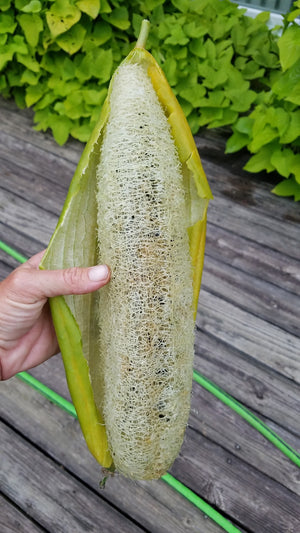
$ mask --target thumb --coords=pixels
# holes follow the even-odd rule
[[[62,295],[79,294],[83,294],[95,291],[105,285],[110,280],[110,270],[108,266],[104,265],[98,265],[86,268],[74,267],[66,269],[54,270],[39,270],[29,261],[14,271],[11,275],[10,291],[15,293],[19,301],[26,303],[32,303],[45,298]]]
[[[60,270],[52,270],[38,271],[39,275],[39,281],[42,285],[41,289],[43,294],[48,297],[73,294],[83,294],[95,291],[106,284],[110,278],[110,271],[107,265],[96,265],[96,266],[85,268],[76,267]]]

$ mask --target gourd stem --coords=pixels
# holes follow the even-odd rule
[[[142,23],[138,39],[135,47],[138,48],[145,48],[146,42],[149,34],[150,26],[150,22],[146,19],[145,18],[142,22]]]

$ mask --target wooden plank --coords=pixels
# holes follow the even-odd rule
[[[10,273],[12,269],[10,265],[9,265],[5,262],[3,262],[0,258],[0,281],[4,280]],[[0,256],[2,255],[0,252]]]
[[[214,225],[209,224],[207,234],[207,254],[216,256],[223,261],[229,256],[230,261],[236,264],[236,255],[246,257],[244,264],[248,270],[254,258],[254,267],[252,271],[256,276],[261,272],[265,273],[266,267],[271,267],[272,273],[275,269],[275,276],[272,276],[270,282],[276,282],[283,278],[285,283],[288,276],[290,283],[289,288],[298,289],[300,295],[300,263],[296,261],[292,265],[290,260],[288,262],[278,253],[276,257],[276,252],[269,250],[270,257],[267,257],[267,262],[258,265],[259,255],[260,250],[265,255],[265,248],[259,249],[258,245],[226,231]],[[17,194],[32,203],[42,206],[58,216],[62,208],[67,189],[58,184],[54,188],[52,183],[34,173],[23,169],[21,175],[15,172],[20,171],[19,167],[15,168],[15,163],[9,162],[5,162],[0,159],[0,169],[2,176],[2,186],[7,190]],[[213,254],[215,245],[219,245],[217,250]],[[278,268],[276,269],[277,262],[280,262]],[[228,236],[224,238],[224,233]]]
[[[6,382],[2,382],[0,388],[0,413],[1,417],[32,441],[41,449],[45,450],[56,462],[62,465],[96,492],[99,479],[101,475],[101,469],[87,449],[80,430],[78,422],[60,408],[52,404],[37,392],[16,377]],[[105,490],[100,493],[104,498],[140,524],[146,529],[158,533],[167,533],[171,531],[175,533],[198,533],[203,530],[207,533],[222,533],[222,529],[204,516],[202,512],[162,481],[142,482],[136,482],[126,479],[122,476],[117,475],[106,483]]]
[[[270,182],[276,183],[280,178],[275,174],[270,176],[265,173],[252,174],[242,170],[243,164],[247,161],[248,155],[242,152],[228,156],[224,154],[225,144],[224,130],[220,130],[205,130],[195,139],[214,190],[224,197],[247,206],[255,206],[263,212],[270,212],[272,217],[279,217],[289,221],[299,222],[299,212],[296,203],[290,199],[280,198],[270,194]],[[69,161],[76,165],[83,148],[83,144],[72,140],[62,147],[57,145],[50,133],[43,133],[34,131],[31,110],[19,110],[14,103],[0,99],[1,121],[1,129],[8,137],[12,137],[16,140],[29,142],[34,146],[41,148],[45,152],[56,154],[62,159]],[[30,131],[30,139],[27,132]]]
[[[214,259],[207,255],[206,258],[202,286],[214,291],[217,295],[224,296],[227,300],[232,301],[247,310],[273,323],[294,334],[299,334],[298,305],[298,298],[291,292],[287,293],[281,290],[273,284],[265,284],[251,275],[244,274],[240,269],[233,268]],[[2,232],[2,237],[14,247],[20,249],[20,243],[24,248],[21,252],[31,255],[46,246],[46,242],[38,246],[37,244],[32,248],[32,242],[29,241],[30,248],[24,246],[24,238],[17,235],[9,239],[7,227]],[[15,267],[19,265],[16,261],[12,262],[3,251],[1,256],[5,263],[10,262],[8,263]],[[296,267],[293,273],[297,276]],[[296,289],[297,278],[294,284]],[[291,278],[290,285],[293,281]]]
[[[3,189],[0,189],[0,200],[2,207],[1,217],[2,223],[14,229],[20,233],[47,245],[57,224],[57,216],[44,209],[25,200]]]
[[[247,150],[243,150],[234,154],[225,154],[226,139],[230,134],[226,128],[221,128],[213,130],[203,130],[200,135],[195,136],[196,145],[199,151],[214,194],[223,197],[248,208],[250,207],[271,215],[270,217],[283,221],[299,224],[300,220],[300,216],[297,202],[294,202],[292,198],[278,197],[270,192],[283,178],[276,172],[268,173],[264,172],[256,173],[250,173],[242,169],[251,156]]]
[[[190,425],[235,454],[297,493],[299,483],[294,465],[278,450],[240,417],[212,395],[195,383],[193,389]],[[249,376],[240,370],[241,364],[234,366],[235,376],[228,369],[229,362],[225,353],[226,371],[220,359],[216,359],[215,363],[220,375],[223,376],[223,386],[236,397],[242,396],[247,405],[252,404],[260,411],[255,413],[261,418],[295,449],[300,451],[300,440],[289,431],[261,415],[261,411],[267,411],[270,417],[279,419],[283,425],[289,424],[300,436],[300,402],[299,387],[292,391],[288,388],[289,384],[276,379],[272,380],[272,376],[256,369]],[[32,374],[64,397],[70,399],[68,389],[65,381],[63,365],[59,356],[51,359],[30,372]],[[196,367],[205,374],[209,376],[212,364],[208,364],[205,358],[196,357]],[[253,390],[253,384],[265,391],[263,399],[257,397]],[[242,394],[236,394],[237,390],[242,390]],[[244,391],[242,385],[245,381]],[[200,359],[201,365],[197,364]]]
[[[231,202],[227,198],[216,197],[210,206],[208,220],[221,227],[225,227],[237,234],[249,238],[253,240],[256,230],[258,234],[257,239],[260,243],[275,249],[279,249],[292,257],[300,257],[297,253],[299,246],[300,238],[297,226],[283,221],[284,220],[276,221],[273,216],[268,216],[260,212],[251,212],[250,208],[245,211],[244,206],[240,206]],[[0,141],[2,144],[2,159],[15,160],[17,164],[31,172],[36,172],[36,169],[42,169],[43,175],[53,182],[58,182],[64,186],[68,185],[75,169],[75,165],[49,152],[43,152],[43,150],[32,145],[28,142],[15,139],[0,133]],[[289,238],[285,238],[288,234]]]
[[[268,216],[258,211],[253,211],[249,208],[232,203],[217,195],[210,205],[208,212],[208,221],[220,227],[223,227],[237,235],[256,241],[260,244],[281,252],[284,255],[299,260],[300,256],[300,233],[297,225],[285,223],[281,220],[276,220],[273,216]]]
[[[193,388],[191,414],[189,421],[189,426],[227,451],[250,465],[296,494],[300,496],[299,471],[298,467],[291,461],[276,447],[241,417],[213,395],[194,382]],[[275,424],[259,415],[261,419],[283,439],[296,449],[300,451],[300,437],[296,437]]]
[[[251,384],[251,390],[246,389],[244,397],[248,403],[250,397],[253,396],[253,384],[255,384],[256,390],[258,397],[262,395],[262,391],[264,391],[264,396],[267,397],[267,403],[270,402],[269,408],[272,414],[276,411],[276,402],[286,402],[286,391],[289,383],[284,382],[280,382],[274,385],[274,380],[270,379],[266,386],[264,373],[256,369],[256,375],[258,375],[259,379],[254,376],[253,371],[248,379]],[[64,376],[64,371],[61,359],[56,357],[47,362],[30,372],[50,387],[54,388],[58,393],[69,399],[69,395]],[[296,390],[296,397],[291,396],[289,405],[284,404],[282,417],[285,421],[286,411],[291,412],[296,416],[299,422],[299,417],[297,414],[297,401],[299,403],[299,396]],[[216,424],[223,428],[221,436],[228,440],[231,434],[234,430],[235,424],[227,433],[222,424],[222,420],[218,420]],[[232,377],[232,373],[228,371],[229,359],[225,353],[225,359],[227,367],[227,374],[225,374],[225,382],[228,383],[228,376]],[[200,408],[200,419],[197,421],[203,423],[204,418],[208,420],[206,414]],[[253,430],[251,431],[255,434],[249,437],[250,449],[255,440],[256,432]],[[261,409],[261,396],[254,407]],[[241,372],[235,363],[234,368],[239,374],[239,379],[241,379]],[[236,427],[239,428],[239,423],[240,419],[236,415],[235,420]],[[272,460],[268,472],[271,473],[275,463]],[[235,395],[235,386],[237,390],[241,385],[236,385],[234,379],[233,392]],[[218,368],[224,373],[224,369],[223,365],[217,363]],[[278,397],[278,388],[281,387],[281,394],[282,398]],[[253,461],[256,465],[258,458],[253,455]],[[252,454],[249,455],[248,461],[252,464]],[[249,450],[247,446],[248,440],[248,434],[244,446]],[[269,465],[262,464],[262,471],[264,471],[264,467]],[[264,448],[262,448],[260,455],[262,458]],[[298,406],[298,413],[300,413],[300,404]],[[268,451],[268,457],[270,458],[270,451]],[[207,373],[207,368],[205,368],[204,373]],[[195,403],[195,399],[193,395],[193,403]],[[246,434],[246,432],[243,428],[243,433]],[[205,367],[205,361],[204,359],[203,365]],[[257,399],[256,393],[254,396]],[[290,443],[295,446],[295,443]],[[283,478],[286,476],[283,473]],[[276,457],[275,462],[278,460]],[[195,425],[195,421],[192,423]]]
[[[299,344],[294,334],[297,330],[295,293],[299,284],[299,233],[297,223],[300,217],[293,202],[270,195],[268,177],[252,176],[246,181],[244,173],[240,171],[241,159],[235,158],[233,164],[220,152],[213,162],[212,152],[203,158],[216,198],[209,212],[207,248],[208,260],[203,280],[203,288],[200,299],[200,314],[202,318],[202,297],[206,298],[202,330],[197,332],[196,350],[203,353],[202,358],[196,357],[197,368],[246,404],[274,421],[278,431],[297,446],[300,433],[299,387],[293,379],[299,380],[299,367],[295,352]],[[25,217],[33,211],[33,218],[38,219],[34,204],[43,212],[42,205],[49,211],[58,214],[60,205],[79,156],[79,146],[58,148],[50,137],[34,133],[34,139],[28,136],[28,116],[17,132],[17,120],[23,120],[22,113],[12,113],[7,106],[5,129],[14,114],[8,136],[3,142],[5,159],[0,164],[3,173],[7,173],[4,186],[11,200],[24,195],[27,202],[17,204],[18,209],[24,209]],[[208,393],[199,395],[197,389],[193,396],[192,427],[207,437],[205,441],[220,445],[227,454],[237,443],[240,448],[233,450],[233,456],[254,471],[259,470],[286,490],[297,492],[297,476],[289,463],[283,462],[258,435],[253,435],[253,430],[243,426],[234,414],[208,397]],[[30,232],[34,223],[25,225],[14,223],[13,207],[9,206],[10,219],[6,221],[6,233],[9,243],[30,255],[43,247],[35,232],[32,240]],[[45,364],[54,371],[47,374],[43,364],[32,372],[57,380],[58,388],[64,387],[64,373],[57,359]],[[233,486],[236,491],[246,490],[243,469],[236,468],[242,475],[238,486],[234,473]],[[184,474],[191,469],[192,460],[185,462],[183,456],[180,471]],[[238,521],[245,502],[239,497],[237,514],[232,514]],[[230,513],[234,495],[230,491],[225,511]],[[292,530],[294,523],[278,522],[283,530]],[[234,436],[234,430],[242,432],[239,441],[230,440],[230,431]],[[39,190],[38,171],[44,168],[46,179],[42,178]],[[250,508],[250,520],[242,522],[248,528],[252,527],[253,513]],[[269,531],[258,521],[253,531]],[[233,480],[225,475],[222,491]],[[260,521],[263,498],[262,494],[258,500]],[[267,515],[270,511],[268,497],[264,503]],[[42,194],[48,191],[50,196],[43,203]],[[7,272],[7,263],[4,259],[2,271]],[[269,459],[264,461],[264,445]],[[23,175],[22,165],[26,167],[26,160],[29,165]],[[199,467],[207,469],[200,459]],[[55,195],[56,187],[58,193],[56,202]]]
[[[298,301],[295,296],[291,295],[287,298],[294,303],[291,309],[286,309],[287,303],[287,299],[284,293],[278,292],[276,288],[271,286],[263,286],[260,282],[249,277],[243,285],[239,297],[245,302],[254,304],[255,312],[261,311],[263,307],[266,312],[266,316],[269,320],[273,318],[280,319],[280,310],[285,316],[285,323],[291,333],[299,333],[299,326],[297,316]],[[14,181],[10,179],[5,180],[4,184],[12,189],[16,189],[19,194],[23,194],[23,197],[31,203],[30,200],[34,195],[36,205],[42,204],[45,198],[51,204],[51,208],[55,211],[58,216],[62,207],[65,195],[65,189],[59,190],[59,186],[54,188],[47,180],[35,178],[31,179],[32,174],[28,175],[18,176],[18,180],[15,185],[11,185]],[[204,272],[204,285],[206,277],[210,278],[209,274],[213,268],[216,272],[211,283],[207,282],[207,287],[212,286],[216,289],[217,283],[219,288],[218,294],[222,294],[222,288],[226,290],[225,283],[225,274],[230,277],[230,269],[212,262],[208,255]],[[241,276],[236,269],[231,275],[231,281],[227,295],[228,298],[231,293],[231,297],[239,295],[236,291],[232,290]],[[297,281],[297,271],[295,266],[293,280]],[[255,286],[260,286],[261,290],[259,293],[255,292]],[[271,299],[268,295],[266,288],[273,292]],[[244,298],[243,291],[244,291],[248,298]],[[300,292],[300,281],[299,284],[298,282]]]
[[[12,100],[5,100],[0,96],[0,109],[1,117],[0,130],[4,132],[8,135],[17,139],[28,141],[33,145],[42,148],[44,151],[57,154],[58,156],[76,164],[78,161],[78,154],[83,150],[83,144],[71,138],[64,146],[59,146],[54,139],[50,131],[45,132],[39,132],[34,129],[33,116],[33,111],[29,109],[20,110]]]
[[[45,532],[45,529],[37,525],[31,520],[23,513],[10,502],[0,494],[1,523],[1,532],[4,533],[40,533]]]
[[[195,367],[199,372],[218,385],[246,406],[263,415],[270,420],[294,434],[300,437],[300,402],[299,385],[287,378],[261,364],[257,359],[251,358],[218,339],[199,331],[196,336],[195,353]]]
[[[7,225],[0,221],[0,231],[1,239],[7,244],[26,257],[30,258],[29,257],[42,250],[47,246],[48,242],[42,243],[34,239],[28,235],[21,233],[19,229],[20,228],[16,229]]]
[[[250,239],[253,234],[253,227],[258,226],[259,242],[275,249],[280,249],[292,257],[299,257],[298,251],[300,239],[297,222],[297,215],[295,203],[273,196],[271,203],[269,193],[265,194],[266,200],[262,207],[260,201],[254,210],[246,196],[241,205],[232,202],[232,198],[225,195],[220,195],[217,188],[215,201],[211,203],[209,219],[216,222],[219,226],[231,228],[235,233],[245,235]],[[36,168],[43,169],[43,175],[52,181],[58,180],[62,183],[68,183],[75,169],[75,164],[64,158],[62,150],[56,150],[53,144],[53,152],[46,151],[29,143],[28,138],[24,140],[2,133],[0,137],[2,144],[2,157],[9,160],[15,159],[18,164],[34,172]],[[226,183],[228,188],[228,182],[235,191],[240,191],[243,182],[239,175],[234,176],[229,172],[223,170],[222,165],[207,161],[207,173],[211,182],[215,185]],[[276,220],[276,214],[279,206],[288,206],[280,219]],[[78,157],[73,158],[78,161],[82,145],[76,143],[75,152],[78,148]],[[247,210],[243,209],[247,204]],[[61,154],[58,158],[56,154]],[[264,209],[269,206],[269,210]],[[289,238],[285,239],[288,234]]]
[[[253,410],[277,431],[279,435],[297,449],[300,449],[300,400],[299,387],[285,378],[278,376],[259,368],[251,361],[245,360],[240,354],[236,354],[236,359],[229,350],[222,352],[217,343],[210,343],[210,339],[203,335],[198,342],[204,347],[201,353],[196,352],[195,367],[198,371],[210,378],[242,402]],[[198,424],[205,424],[209,422],[222,431],[234,449],[234,433],[235,423],[239,429],[241,424],[247,424],[240,433],[247,434],[246,427],[252,432],[254,439],[261,439],[260,435],[223,403],[219,404],[217,399],[198,385],[194,384],[192,399],[192,415],[198,417]],[[61,356],[57,356],[31,370],[31,374],[64,397],[70,399]],[[251,452],[246,460],[255,464],[260,457],[252,456]],[[224,429],[221,416],[232,425],[230,430]],[[263,438],[263,448],[259,450],[261,456],[267,444]],[[273,460],[270,455],[271,465],[269,469],[273,469]],[[251,447],[251,438],[245,440]],[[204,408],[197,404],[204,401]],[[261,414],[266,412],[266,418]],[[274,453],[279,454],[274,447]],[[192,425],[197,424],[194,419]],[[240,450],[236,453],[240,457]],[[213,416],[214,411],[217,418]],[[220,418],[217,417],[220,411]]]
[[[0,275],[4,276],[3,275],[5,272],[6,276],[12,270],[16,268],[20,265],[20,262],[15,259],[10,255],[4,251],[5,250],[0,249],[0,259],[1,263],[0,270]]]
[[[71,400],[70,394],[66,380],[65,371],[61,355],[60,353],[34,368],[30,369],[29,373],[48,387],[53,390],[66,399]]]
[[[42,397],[38,397],[37,393],[32,390],[32,396],[36,396],[34,404],[32,399],[27,403],[30,404],[26,406],[26,399],[24,399],[24,395],[20,392],[20,388],[26,388],[25,384],[19,382],[20,387],[15,395],[11,394],[8,394],[6,402],[1,396],[1,416],[8,416],[9,421],[13,420],[19,430],[26,430],[26,434],[31,431],[31,434],[35,435],[37,424],[39,428],[37,444],[43,448],[48,441],[51,445],[51,440],[55,440],[57,447],[59,444],[60,451],[61,453],[61,435],[57,436],[57,430],[55,426],[59,429],[60,425],[59,421],[61,414],[58,410],[58,415],[53,417],[53,423],[49,418],[49,412],[50,408],[56,410],[56,408],[50,404],[44,406],[43,405],[39,416],[38,409],[38,405],[41,402],[47,403]],[[249,434],[244,436],[241,435],[235,439],[235,446],[231,449],[231,443],[229,443],[229,449],[225,450],[226,458],[226,469],[228,469],[227,476],[228,477],[230,470],[230,465],[232,465],[232,461],[236,461],[236,454],[247,454],[247,450],[243,450]],[[214,451],[208,452],[203,457],[203,452],[202,447],[198,448],[194,448],[193,455],[193,468],[199,473],[203,482],[203,476],[206,477],[206,467],[204,467],[205,472],[203,473],[202,459],[206,463],[208,454],[212,453],[211,461],[215,461]],[[74,424],[71,420],[69,424],[63,423],[62,426],[62,430],[67,441],[74,443],[74,439],[76,439]],[[222,482],[218,480],[218,490],[213,490],[212,486],[211,490],[214,497],[212,503],[216,503],[216,495],[219,489],[222,494],[227,490],[228,486],[232,486],[233,481],[227,479],[224,488],[221,490],[219,486]],[[236,476],[232,490],[233,491],[240,491],[244,483],[244,477],[239,477],[236,472]],[[295,466],[293,471],[286,471],[286,476],[291,477],[291,481],[297,486],[298,478],[298,470]],[[186,471],[186,454],[184,450],[182,453],[182,460],[184,463],[184,468],[180,468],[180,476]],[[1,384],[0,393],[4,392],[2,387],[9,387],[13,381],[14,381],[18,384],[17,380],[10,380],[11,381]],[[73,453],[73,448],[66,443],[64,453],[72,455]],[[218,468],[218,463],[217,461],[218,475],[218,479],[223,481],[224,477],[223,470]],[[265,498],[264,491],[267,488],[259,486],[260,500]],[[82,455],[82,451],[78,451],[81,457],[81,464],[83,468],[86,463],[85,458]],[[204,492],[200,492],[203,497],[207,498],[207,488],[204,482]],[[222,431],[226,425],[224,419],[223,422],[218,431]],[[48,446],[48,454],[59,453],[56,449],[54,453]],[[254,440],[253,450],[252,453],[256,454],[256,445]],[[206,422],[209,420],[210,413],[214,411],[212,406],[212,411],[208,412]],[[26,393],[31,396],[30,388],[28,386]],[[73,428],[71,435],[68,427],[70,424]],[[280,470],[280,462],[277,466],[275,461],[276,466],[275,470]],[[28,409],[31,413],[31,419],[28,420]],[[122,486],[122,492],[126,492],[129,490]],[[186,442],[187,444],[190,440],[190,431]],[[40,416],[43,417],[44,423],[40,422]],[[269,455],[269,450],[267,446],[266,451],[266,455]],[[252,491],[256,483],[252,481]],[[274,533],[281,531],[280,529],[274,529]],[[62,459],[56,455],[57,460],[61,461]],[[268,502],[264,504],[264,511],[268,503]],[[115,494],[116,487],[114,485],[113,489]],[[239,481],[239,488],[235,485]],[[284,518],[281,524],[285,525]],[[208,434],[209,438],[211,438],[212,434]],[[268,488],[270,483],[266,481]],[[199,485],[197,485],[197,491],[199,491]],[[266,531],[273,531],[270,529],[266,529]],[[74,458],[77,464],[78,459]],[[272,485],[269,490],[273,490]],[[232,498],[236,498],[232,493]],[[255,529],[252,531],[257,531],[260,529]],[[19,412],[21,406],[22,412]],[[205,434],[209,428],[206,428]],[[121,476],[118,481],[122,480]],[[261,530],[265,531],[262,526]],[[202,412],[206,410],[207,406],[205,408]],[[32,438],[30,434],[28,438]],[[252,443],[252,439],[248,442]],[[284,475],[284,471],[280,474]],[[258,520],[262,520],[261,516]],[[269,466],[271,467],[272,460]],[[193,490],[196,490],[195,485]],[[179,471],[177,473],[179,476]]]
[[[189,425],[223,447],[296,493],[300,491],[297,468],[275,447],[231,409],[221,402],[213,395],[194,382],[193,387],[191,410]],[[60,357],[55,357],[29,372],[38,379],[64,397],[70,400],[69,394],[65,379],[63,365]],[[260,418],[264,421],[296,450],[300,450],[300,439],[270,420],[263,417],[259,414]],[[286,396],[286,389],[282,389],[282,397]],[[297,401],[300,409],[300,395],[298,394]],[[294,416],[299,419],[299,415],[295,409]]]
[[[5,161],[0,157],[1,188],[34,204],[52,213],[58,217],[60,214],[67,192],[67,187],[62,187],[58,182],[54,187],[52,182],[40,175],[40,168],[35,171],[29,171],[25,168],[21,168],[13,161]]]
[[[181,454],[181,460],[176,461],[171,470],[172,474],[181,477],[182,481],[193,489],[198,491],[207,501],[216,506],[247,529],[254,532],[275,533],[281,533],[285,531],[298,532],[300,528],[300,498],[296,495],[249,465],[245,463],[226,450],[206,439],[199,433],[190,430],[189,437],[184,443]]]
[[[298,313],[299,309],[299,297],[290,292],[283,290],[272,283],[266,282],[222,262],[207,256],[202,281],[202,288],[247,312],[256,316],[265,321],[275,325],[296,336],[300,334],[300,326]]]
[[[274,172],[273,182],[265,181],[267,175],[262,173],[257,178],[254,174],[243,172],[240,160],[238,159],[236,165],[231,165],[230,157],[224,170],[224,164],[227,157],[223,154],[218,162],[213,159],[205,162],[210,177],[209,179],[211,187],[216,195],[232,203],[245,207],[252,212],[260,212],[265,214],[284,224],[288,224],[294,228],[300,222],[300,217],[297,203],[291,198],[278,197],[271,193],[272,188],[283,178]]]
[[[15,164],[20,167],[20,169],[24,168],[28,171],[36,172],[39,171],[52,182],[58,182],[65,186],[69,182],[70,178],[73,174],[76,167],[74,163],[59,156],[54,151],[52,152],[46,151],[38,146],[30,143],[31,136],[23,140],[9,135],[0,130],[1,158],[5,161],[15,161]],[[78,152],[78,160],[80,155]]]
[[[49,531],[57,533],[71,533],[82,531],[98,532],[99,528],[112,533],[118,530],[130,533],[144,531],[112,507],[104,500],[73,477],[67,473],[58,465],[40,452],[24,439],[2,423],[0,427],[1,443],[1,487],[4,494],[18,505],[25,512]]]
[[[199,303],[197,319],[196,323],[200,330],[209,334],[255,359],[259,362],[294,381],[300,384],[300,362],[299,358],[300,348],[300,339],[278,327],[271,324],[241,309],[202,289]]]
[[[272,283],[277,286],[300,296],[300,262],[292,258],[287,258],[284,254],[272,249],[259,244],[253,240],[248,239],[210,223],[207,227],[206,255],[230,265],[259,279]]]
[[[300,437],[300,401],[299,386],[275,372],[267,370],[257,365],[256,361],[252,360],[218,341],[211,338],[204,334],[197,336],[195,367],[198,371],[228,392],[246,406],[255,411],[258,416],[263,416],[268,419],[268,424],[274,422],[279,433],[283,430],[282,437],[286,438],[284,427],[290,435],[289,442],[297,447],[297,440],[293,441],[293,435]],[[69,393],[65,378],[65,374],[60,354],[54,357],[29,372],[63,397],[70,399]],[[200,420],[203,415],[199,412]]]
[[[215,172],[212,170],[210,178],[213,182],[213,188],[220,194],[229,198],[233,201],[246,205],[256,206],[263,211],[270,212],[277,218],[282,218],[292,221],[299,221],[299,212],[297,204],[293,199],[284,197],[277,197],[271,193],[272,188],[283,178],[277,172],[267,173],[264,171],[257,173],[251,173],[242,169],[252,155],[245,149],[233,154],[225,154],[226,140],[230,134],[230,130],[226,130],[226,128],[220,128],[212,130],[206,129],[201,131],[201,135],[195,136],[195,141],[199,151],[205,167],[209,162],[219,166],[226,179],[218,179],[214,180]],[[276,204],[276,210],[274,210],[274,201]]]

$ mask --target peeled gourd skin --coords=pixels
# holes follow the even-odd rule
[[[170,89],[160,69],[150,54],[138,45],[114,73],[102,115],[78,165],[59,221],[40,268],[60,268],[105,263],[109,265],[112,273],[110,283],[95,294],[53,298],[50,304],[65,366],[68,383],[83,432],[90,450],[102,465],[108,468],[113,464],[119,472],[133,479],[156,479],[166,472],[180,451],[189,415],[194,353],[194,325],[203,261],[207,204],[211,194],[189,128],[174,96],[169,97]],[[78,221],[78,211],[83,216]]]

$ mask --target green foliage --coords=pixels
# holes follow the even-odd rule
[[[237,151],[244,147],[254,154],[246,164],[245,169],[251,172],[259,172],[263,170],[269,172],[276,171],[285,178],[273,189],[274,193],[283,196],[294,196],[295,200],[300,200],[300,105],[300,27],[295,21],[294,10],[299,15],[300,1],[294,3],[294,9],[285,18],[284,30],[278,40],[279,58],[280,65],[277,69],[270,73],[266,81],[270,89],[262,93],[254,106],[253,110],[247,117],[239,118],[232,127],[233,133],[227,142],[226,152],[231,153]]]
[[[94,126],[105,98],[110,77],[121,60],[127,55],[136,39],[143,18],[149,18],[152,28],[147,46],[163,69],[186,115],[194,135],[202,127],[214,128],[226,126],[232,129],[232,134],[227,143],[226,153],[231,153],[246,147],[253,154],[245,168],[252,172],[275,170],[285,178],[273,191],[277,194],[300,196],[299,148],[300,144],[299,106],[300,98],[300,29],[295,20],[300,12],[300,0],[295,1],[293,9],[283,20],[283,32],[279,39],[277,30],[271,31],[267,25],[269,13],[262,12],[254,20],[228,0],[91,0],[0,0],[0,93],[6,97],[13,97],[20,107],[32,106],[35,112],[36,129],[44,131],[50,128],[57,142],[63,144],[70,135],[82,141],[87,140]]]

